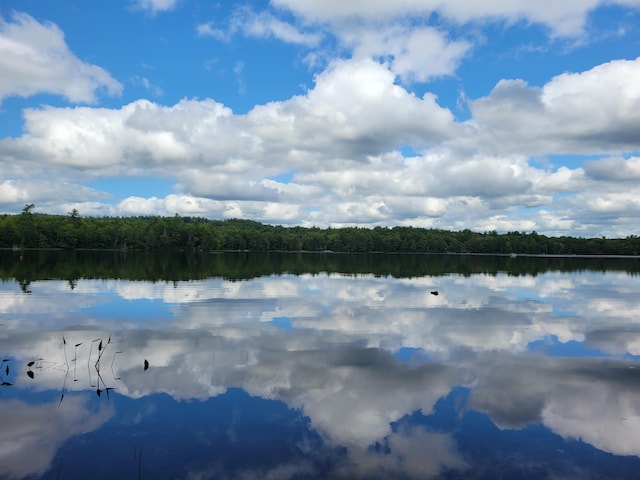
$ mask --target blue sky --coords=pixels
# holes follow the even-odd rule
[[[423,0],[373,1],[281,0],[242,2],[187,0],[134,0],[109,2],[4,0],[0,7],[0,212],[16,213],[32,202],[37,212],[65,214],[75,208],[83,215],[192,215],[213,218],[247,218],[273,224],[315,226],[414,226],[453,229],[535,231],[551,235],[624,237],[640,230],[640,0],[554,2],[521,0],[480,2]]]

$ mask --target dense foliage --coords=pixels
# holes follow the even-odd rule
[[[191,250],[308,251],[414,253],[467,253],[593,255],[597,254],[618,255],[640,255],[640,236],[631,236],[621,239],[560,237],[549,237],[535,233],[510,232],[505,234],[494,232],[477,233],[467,229],[459,232],[409,227],[341,228],[329,229],[273,226],[247,220],[212,220],[201,218],[175,216],[171,217],[150,216],[140,217],[81,217],[75,210],[68,215],[51,215],[32,213],[33,205],[27,205],[19,215],[0,214],[0,248],[41,248],[143,250],[176,249]]]

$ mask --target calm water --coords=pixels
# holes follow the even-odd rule
[[[637,479],[640,469],[640,260],[503,258],[462,256],[220,255],[116,254],[35,252],[0,252],[0,478],[95,479],[264,479],[324,478]]]

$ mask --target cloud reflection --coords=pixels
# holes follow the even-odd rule
[[[114,413],[113,408],[105,404],[100,406],[97,411],[88,409],[87,398],[77,397],[70,397],[61,403],[55,402],[33,405],[14,399],[0,401],[0,462],[2,474],[10,478],[22,478],[32,475],[41,475],[48,470],[58,449],[65,441],[74,436],[93,431],[110,419]]]
[[[72,293],[65,291],[63,282],[39,282],[27,303],[13,284],[0,286],[11,307],[5,308],[0,348],[24,364],[37,357],[54,366],[41,372],[32,380],[21,374],[15,386],[36,391],[60,390],[66,374],[75,378],[64,387],[73,392],[96,384],[95,353],[90,350],[91,341],[111,335],[112,341],[101,360],[102,381],[121,395],[137,398],[163,392],[178,400],[195,399],[204,401],[237,386],[255,397],[280,401],[308,416],[311,425],[328,443],[348,448],[351,467],[360,472],[397,474],[398,468],[411,476],[433,476],[444,468],[465,469],[453,435],[417,427],[392,430],[391,423],[416,411],[430,416],[437,401],[460,385],[471,389],[467,408],[484,412],[502,429],[517,429],[540,422],[562,437],[580,439],[604,451],[620,455],[640,455],[640,374],[634,362],[620,355],[638,355],[640,329],[638,289],[639,278],[620,274],[549,272],[535,277],[498,275],[449,276],[399,279],[364,276],[314,275],[261,277],[251,281],[233,282],[215,278],[199,282],[166,283],[80,280]],[[130,320],[121,314],[97,319],[86,313],[122,301],[161,301],[169,306],[160,317]],[[530,348],[532,342],[545,342],[554,337],[560,342],[586,342],[603,357],[551,357]],[[394,356],[401,348],[412,348],[421,354],[407,363]],[[387,446],[387,454],[370,450],[377,441]],[[291,328],[280,328],[273,320],[286,317]],[[80,407],[77,422],[86,422]],[[55,323],[46,315],[57,311]]]

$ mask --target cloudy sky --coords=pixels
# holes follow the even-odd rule
[[[214,218],[246,218],[274,224],[315,226],[407,225],[451,229],[536,231],[550,235],[625,237],[640,230],[640,0],[509,1],[419,0],[281,0],[234,2],[207,0],[124,0],[111,2],[4,0],[0,6],[0,212],[17,213],[28,203],[36,204],[35,212],[64,214],[75,208],[83,215],[190,215]]]

